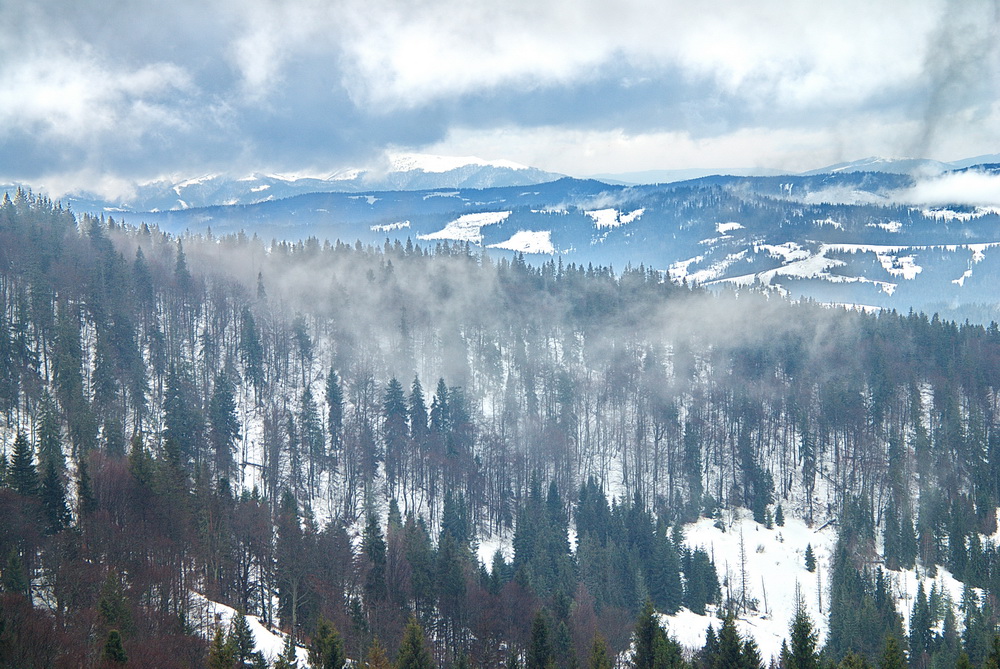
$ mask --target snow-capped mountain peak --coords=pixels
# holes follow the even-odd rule
[[[426,173],[443,173],[469,167],[484,167],[511,170],[529,170],[529,167],[512,161],[502,160],[489,161],[473,156],[459,157],[414,153],[395,153],[388,156],[391,170],[397,172],[422,171]]]

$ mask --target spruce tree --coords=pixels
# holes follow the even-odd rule
[[[123,664],[128,661],[128,657],[124,649],[121,634],[119,630],[113,629],[108,632],[102,654],[103,659],[114,664]]]
[[[227,375],[220,372],[215,379],[208,410],[208,436],[213,452],[216,474],[221,477],[229,477],[233,466],[233,452],[236,442],[240,437],[240,427],[236,412],[236,406],[232,384]]]
[[[225,636],[221,627],[216,629],[209,647],[208,659],[207,663],[208,669],[232,669],[235,667],[242,667],[242,665],[234,665],[235,660],[232,646]]]
[[[396,669],[434,669],[434,663],[425,641],[423,630],[415,618],[411,618],[404,632],[397,658]]]
[[[227,642],[232,649],[233,659],[237,668],[242,669],[253,664],[254,658],[255,639],[248,623],[247,619],[242,610],[238,610],[231,622],[227,638]]]
[[[532,624],[530,645],[526,657],[526,669],[550,669],[550,663],[554,662],[548,617],[543,609],[538,611]]]
[[[718,637],[718,649],[712,669],[739,669],[742,665],[742,642],[736,629],[734,617],[730,611],[724,619]]]
[[[632,662],[634,669],[653,669],[658,638],[663,632],[658,621],[651,601],[647,599],[637,619],[634,630],[634,649]]]
[[[780,504],[778,504],[775,512],[775,516],[774,520],[776,525],[780,527],[784,526],[785,522],[785,516],[783,510],[783,506]]]
[[[364,669],[392,669],[392,665],[389,660],[385,649],[381,644],[378,638],[374,638],[365,658]]]
[[[743,644],[741,660],[741,669],[764,669],[763,661],[758,647],[753,637],[748,635]]]
[[[819,669],[819,658],[817,650],[817,636],[812,624],[811,620],[800,600],[797,605],[796,612],[790,628],[790,641],[785,669]]]
[[[815,572],[816,566],[816,561],[814,552],[811,543],[807,545],[805,553],[805,566],[808,572]]]
[[[892,634],[886,637],[883,651],[879,661],[878,669],[906,669],[907,665],[906,659],[898,641]]]
[[[45,474],[42,482],[41,495],[42,507],[46,522],[48,534],[56,534],[70,525],[71,518],[61,477],[54,462],[50,460],[45,463]]]
[[[274,669],[298,669],[297,653],[293,638],[291,634],[285,636],[284,646],[282,652],[276,660],[274,665]]]
[[[8,467],[7,478],[8,485],[21,495],[25,497],[36,497],[39,492],[39,481],[33,458],[32,449],[24,434],[19,432],[15,439],[11,461]]]
[[[588,669],[612,669],[614,665],[605,638],[598,632],[594,638],[588,664]]]
[[[327,430],[330,436],[330,449],[335,452],[342,446],[344,401],[340,378],[335,370],[331,369],[327,377],[325,392],[325,397],[327,404]]]
[[[343,669],[346,659],[343,642],[340,635],[334,627],[331,622],[321,616],[309,648],[309,662],[312,669]]]

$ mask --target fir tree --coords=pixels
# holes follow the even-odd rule
[[[55,534],[66,528],[72,520],[67,506],[65,492],[61,477],[54,462],[50,460],[45,463],[45,474],[42,481],[41,496],[42,507],[46,521],[48,533]]]
[[[599,632],[594,638],[588,664],[588,669],[612,669],[614,665],[606,640]]]
[[[530,645],[526,657],[526,669],[551,669],[550,664],[554,662],[548,618],[544,610],[539,610],[533,619]]]
[[[396,669],[434,669],[434,663],[429,650],[426,645],[423,630],[415,618],[411,618],[405,630],[396,661]]]
[[[114,664],[123,664],[128,661],[128,657],[123,647],[122,636],[118,630],[113,629],[109,631],[103,648],[102,657],[107,661]]]
[[[38,495],[39,489],[39,483],[38,476],[33,459],[33,453],[30,445],[24,434],[19,432],[15,439],[12,456],[7,473],[7,479],[8,485],[21,495],[25,497],[34,497]]]
[[[740,669],[742,665],[742,642],[735,626],[735,620],[732,613],[728,613],[724,619],[718,635],[718,648],[712,669]]]
[[[890,635],[886,637],[883,651],[879,661],[878,669],[906,669],[907,664],[906,659],[898,641],[894,636]]]
[[[315,634],[309,647],[309,661],[311,669],[343,669],[346,659],[343,643],[339,633],[327,619],[320,617]]]
[[[785,516],[783,510],[783,506],[780,504],[778,504],[775,513],[775,524],[780,527],[783,527],[785,523]]]
[[[807,546],[805,552],[805,566],[808,572],[815,572],[816,566],[816,561],[814,552],[810,542]]]
[[[292,635],[290,634],[285,636],[284,646],[282,652],[276,660],[274,665],[274,669],[298,669],[298,664],[296,647]]]
[[[226,643],[231,647],[234,662],[237,669],[252,666],[255,659],[255,640],[246,617],[242,610],[238,610],[231,621]]]
[[[226,638],[221,627],[216,629],[209,647],[208,660],[208,669],[233,669],[235,660],[232,646]]]
[[[785,669],[819,669],[819,657],[817,651],[817,637],[810,619],[801,601],[797,605],[796,612],[790,628],[790,644],[788,650],[788,655],[785,665]]]
[[[386,651],[377,637],[374,638],[366,656],[364,665],[365,669],[392,669],[392,665],[389,660]]]

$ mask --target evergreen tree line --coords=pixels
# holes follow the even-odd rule
[[[627,647],[627,621],[648,597],[661,612],[721,604],[718,579],[707,553],[685,549],[679,524],[728,506],[747,506],[763,523],[776,500],[801,509],[809,520],[841,517],[846,566],[882,553],[887,567],[943,565],[988,596],[962,602],[977,634],[972,658],[983,659],[992,633],[996,546],[979,538],[994,530],[997,501],[996,392],[1000,330],[917,315],[840,313],[812,304],[789,305],[752,294],[711,296],[669,283],[646,268],[602,268],[490,258],[463,245],[418,246],[263,242],[243,235],[172,238],[158,230],[73,214],[48,200],[20,191],[0,205],[0,404],[9,447],[2,462],[4,633],[21,649],[33,625],[71,665],[126,655],[137,645],[161,648],[162,666],[176,666],[208,652],[190,616],[195,591],[284,627],[290,639],[310,640],[331,620],[352,657],[361,658],[376,637],[391,657],[400,653],[410,613],[426,631],[437,663],[498,664],[528,648],[532,631],[522,612],[547,608],[555,631],[583,658],[598,627],[613,654]],[[873,659],[883,640],[854,641],[860,629],[899,637],[877,575],[835,563],[831,599],[867,604],[877,625],[844,626],[842,650]],[[514,554],[480,566],[473,551],[476,541],[513,531]],[[910,631],[910,655],[932,658],[950,635]],[[725,331],[726,318],[750,323],[740,337]],[[439,378],[428,400],[420,378]]]

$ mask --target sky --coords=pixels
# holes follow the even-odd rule
[[[29,0],[0,0],[0,181],[33,184],[56,194],[83,188],[108,195],[156,178],[185,179],[213,172],[327,175],[343,168],[378,165],[388,152],[407,151],[508,160],[574,176],[660,169],[760,167],[798,171],[872,155],[950,160],[1000,152],[1000,0],[700,0],[240,0]]]

